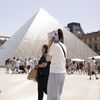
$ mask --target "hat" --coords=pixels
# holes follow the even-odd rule
[[[52,40],[52,38],[56,40],[58,40],[58,32],[57,31],[53,31],[49,33],[48,34],[48,39],[51,40]]]

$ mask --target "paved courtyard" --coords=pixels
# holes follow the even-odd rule
[[[1,91],[0,96],[0,100],[37,100],[37,83],[35,82],[30,81],[26,79],[27,75],[25,74],[5,74],[5,70],[4,69],[0,69],[0,89]],[[61,100],[100,100],[100,79],[99,80],[95,80],[94,76],[91,81],[90,79],[89,81],[89,77],[86,75],[78,75],[72,74],[74,75],[66,75],[66,78],[64,86],[62,95],[61,96]],[[45,100],[46,100],[46,94],[44,99]],[[100,78],[100,74],[99,77]]]

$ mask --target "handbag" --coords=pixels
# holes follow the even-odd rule
[[[28,80],[31,80],[36,81],[37,79],[37,69],[36,68],[32,68],[27,77]]]

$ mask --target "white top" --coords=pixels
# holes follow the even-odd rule
[[[29,63],[29,64],[32,68],[33,65],[33,62],[30,58]]]
[[[20,60],[17,60],[16,63],[16,67],[19,68],[20,66]]]
[[[66,68],[65,67],[66,63],[66,59],[65,58],[64,53],[61,47],[58,43],[53,43],[50,48],[50,52],[49,50],[50,54],[52,54],[52,56],[50,68],[50,73],[66,73]],[[67,53],[66,48],[64,44],[60,42],[60,43],[62,46],[65,52],[66,54],[66,51]]]
[[[94,60],[91,61],[91,66],[94,67],[96,66],[96,61]]]
[[[28,66],[30,65],[30,64],[28,60],[26,62],[27,67]]]

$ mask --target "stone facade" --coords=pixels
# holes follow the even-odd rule
[[[75,35],[78,37],[79,37],[80,41],[81,40],[87,45],[94,51],[98,54],[100,55],[100,31],[90,33],[84,34],[84,32],[80,24],[81,23],[71,22],[73,23],[69,23],[67,26],[67,27],[69,30],[70,31]]]
[[[84,34],[80,36],[79,35],[80,40],[81,40],[87,45],[94,51],[98,54],[100,55],[100,31],[96,31],[98,32],[95,32]]]

